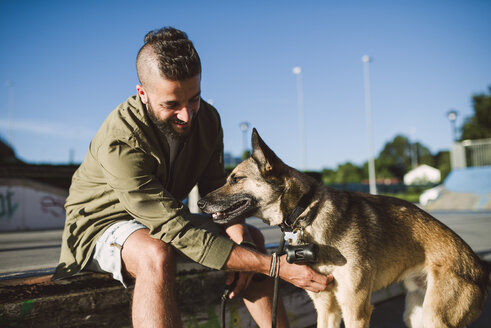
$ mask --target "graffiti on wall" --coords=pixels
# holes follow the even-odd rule
[[[0,186],[0,232],[25,230],[48,229],[58,229],[64,226],[65,213],[64,204],[66,198],[62,192],[56,191],[52,192],[50,188],[43,189],[37,185],[33,188],[26,183],[17,185]]]
[[[18,203],[13,201],[14,192],[10,191],[11,190],[7,190],[4,192],[0,191],[0,220],[9,220],[11,219],[18,208],[19,204]]]
[[[60,199],[59,197],[47,196],[43,196],[40,201],[41,208],[44,213],[48,213],[52,215],[57,218],[65,218],[64,200]]]

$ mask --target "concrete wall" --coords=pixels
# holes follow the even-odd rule
[[[63,228],[65,220],[65,214],[64,205],[67,194],[65,190],[28,180],[18,179],[0,179],[0,232],[13,231],[33,230],[56,229]]]

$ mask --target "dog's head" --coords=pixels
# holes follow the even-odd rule
[[[261,218],[270,225],[278,225],[282,222],[281,207],[281,199],[284,189],[284,178],[289,169],[264,142],[254,128],[252,138],[252,155],[237,166],[228,177],[225,185],[207,195],[199,201],[198,205],[203,212],[212,214],[213,220],[219,224],[229,224],[250,216],[256,216]]]

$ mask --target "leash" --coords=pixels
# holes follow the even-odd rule
[[[279,247],[277,249],[273,254],[273,259],[270,272],[270,276],[274,275],[273,303],[272,306],[272,328],[276,328],[277,315],[278,301],[279,277],[279,256],[283,255],[284,250],[285,238],[285,233],[282,228],[282,237],[280,241]]]
[[[297,205],[293,210],[288,217],[284,218],[280,226],[282,234],[278,249],[273,254],[273,259],[270,272],[270,276],[274,277],[273,301],[272,310],[272,328],[276,328],[277,320],[278,297],[279,283],[279,257],[285,254],[285,241],[286,231],[288,231],[292,237],[298,238],[294,228],[296,226],[299,217],[308,207],[312,202],[315,195],[316,189],[315,185],[312,185],[308,192],[302,196]],[[304,244],[294,246],[289,244],[286,248],[286,259],[288,263],[311,263],[316,262],[318,249],[317,245],[313,244]],[[303,244],[303,228],[300,228],[300,234],[299,239]],[[311,221],[307,219],[305,224],[309,224]]]
[[[226,285],[226,287],[221,297],[221,328],[225,328],[225,322],[226,318],[225,317],[226,303],[228,299],[230,294],[234,289],[236,286],[239,276],[239,272],[235,272],[233,281],[230,285]]]

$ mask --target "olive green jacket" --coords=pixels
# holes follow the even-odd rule
[[[200,110],[193,119],[193,126],[188,138],[175,158],[173,167],[169,167],[169,146],[166,139],[151,122],[139,97],[134,95],[110,113],[91,142],[84,161],[74,174],[65,207],[66,211],[66,219],[59,264],[54,275],[55,279],[72,275],[80,271],[88,262],[98,238],[106,228],[117,221],[135,219],[149,228],[151,236],[170,244],[189,258],[210,268],[221,269],[230,254],[233,244],[229,239],[216,236],[204,230],[193,227],[186,217],[190,211],[181,203],[196,183],[202,196],[225,183],[225,174],[223,166],[223,134],[218,112],[210,105],[201,100]]]

